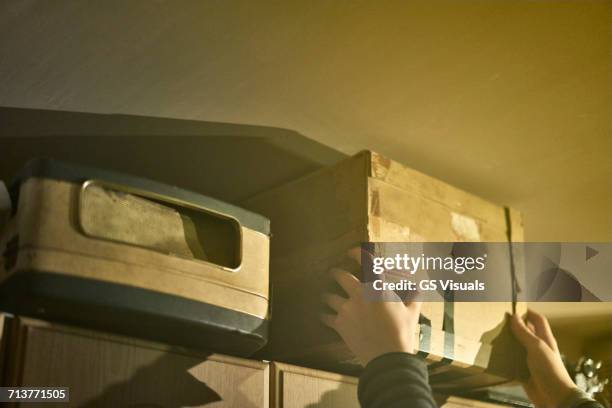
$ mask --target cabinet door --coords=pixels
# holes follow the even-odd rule
[[[269,378],[268,364],[260,362],[219,355],[202,353],[95,332],[82,330],[25,319],[15,319],[11,324],[9,332],[10,339],[6,350],[8,358],[5,385],[20,386],[47,386],[70,387],[70,406],[99,407],[188,407],[225,408],[268,408]]]
[[[359,408],[357,396],[357,378],[279,363],[272,363],[273,372],[272,379],[272,407],[277,408]]]

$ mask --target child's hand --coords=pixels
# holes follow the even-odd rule
[[[564,367],[556,342],[546,318],[540,314],[530,310],[527,314],[527,324],[517,315],[512,316],[511,329],[518,340],[527,350],[527,362],[530,373],[530,379],[523,386],[528,396],[537,407],[557,407],[577,388]]]
[[[325,303],[337,314],[324,314],[321,318],[323,323],[336,330],[349,348],[364,366],[376,356],[391,352],[401,352],[414,353],[416,341],[415,336],[422,302],[407,302],[371,301],[364,298],[360,281],[349,272],[335,268],[332,272],[336,280],[348,295],[348,299],[334,294],[325,294]]]

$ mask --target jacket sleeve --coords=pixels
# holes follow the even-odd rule
[[[582,391],[576,388],[561,404],[561,408],[605,408],[600,403],[594,400],[588,395]]]
[[[583,402],[571,408],[604,408],[604,406],[600,404],[600,403],[593,400],[589,401]]]
[[[436,407],[428,380],[427,367],[421,358],[407,353],[395,352],[382,355],[369,362],[365,368],[359,380],[358,393],[359,402],[362,408],[402,408],[406,407],[417,408],[429,408]]]

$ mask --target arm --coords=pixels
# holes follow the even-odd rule
[[[603,408],[601,404],[591,399],[577,388],[564,367],[557,344],[547,319],[540,314],[530,310],[527,314],[525,323],[518,315],[512,316],[511,327],[516,338],[525,348],[527,352],[527,363],[531,377],[523,385],[528,396],[536,407],[575,408]]]
[[[335,313],[322,315],[322,322],[337,331],[349,348],[365,366],[359,384],[359,399],[363,408],[392,407],[404,407],[427,408],[436,406],[431,394],[424,362],[414,356],[415,340],[414,336],[421,306],[421,302],[378,302],[365,300],[359,280],[346,271],[333,270],[334,277],[347,294],[348,298],[332,294],[325,295],[325,302]],[[526,349],[530,378],[524,385],[527,394],[537,408],[603,408],[600,404],[581,393],[571,379],[562,363],[556,341],[546,319],[542,315],[529,311],[526,324],[519,316],[513,316],[511,326],[515,336]]]
[[[401,407],[430,408],[436,406],[428,382],[426,365],[421,359],[413,355],[415,347],[415,334],[420,312],[421,302],[393,302],[371,301],[364,299],[361,284],[358,279],[348,272],[341,270],[333,270],[334,277],[347,294],[347,298],[332,294],[325,295],[326,304],[336,313],[322,315],[322,321],[331,328],[335,329],[365,368],[359,381],[358,396],[362,408],[388,408]]]
[[[400,407],[429,408],[436,407],[428,381],[427,368],[424,362],[416,356],[406,353],[395,352],[384,354],[375,358],[368,363],[360,378],[358,391],[358,395],[361,406],[369,408],[382,407]]]

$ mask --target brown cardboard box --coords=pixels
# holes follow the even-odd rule
[[[243,206],[269,217],[274,226],[274,235],[272,243],[271,275],[273,296],[273,319],[270,342],[262,356],[351,373],[356,367],[351,364],[352,356],[334,332],[320,324],[318,317],[321,312],[321,293],[332,288],[328,272],[330,267],[344,263],[346,251],[364,242],[435,242],[480,241],[495,242],[522,241],[523,233],[520,214],[513,210],[496,205],[390,160],[376,153],[366,151],[330,167],[247,200]],[[441,303],[424,303],[422,314],[431,323],[418,334],[422,349],[431,363],[432,381],[442,387],[449,385],[474,386],[499,382],[514,376],[517,348],[505,325],[504,313],[514,311],[512,302],[491,303],[454,303],[454,335],[443,327],[445,305]],[[524,304],[517,304],[517,312],[524,309]],[[450,354],[448,344],[449,337],[452,341]]]

